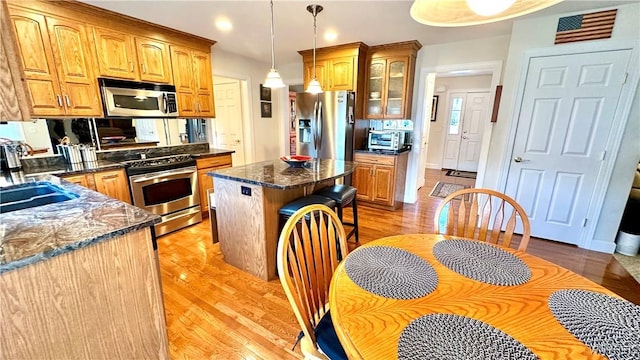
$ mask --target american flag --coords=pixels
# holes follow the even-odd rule
[[[560,18],[558,22],[557,30],[555,40],[555,44],[598,39],[610,38],[618,9],[611,10],[598,12],[587,14],[577,15]]]

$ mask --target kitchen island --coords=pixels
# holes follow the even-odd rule
[[[14,359],[57,358],[62,359],[137,358],[168,359],[168,345],[158,261],[151,227],[160,220],[159,216],[51,175],[45,175],[16,179],[4,174],[0,184],[0,195],[6,203],[10,191],[37,185],[50,186],[76,198],[54,203],[11,211],[5,207],[0,215],[0,331],[0,358]]]
[[[208,172],[214,178],[214,182],[218,238],[225,261],[264,280],[276,279],[276,253],[279,234],[279,210],[284,204],[311,193],[323,187],[333,184],[336,180],[352,173],[356,163],[346,161],[326,159],[309,161],[303,168],[290,167],[285,163],[278,159]]]

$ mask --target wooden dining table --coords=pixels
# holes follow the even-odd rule
[[[445,267],[434,255],[432,248],[441,241],[451,241],[449,236],[430,234],[409,234],[382,238],[366,244],[351,252],[345,261],[341,262],[333,276],[330,289],[330,302],[331,316],[339,339],[350,359],[397,359],[400,338],[403,331],[413,320],[429,314],[454,314],[478,320],[507,334],[542,359],[605,359],[575,337],[558,322],[549,307],[548,300],[552,293],[565,289],[584,289],[620,299],[618,295],[595,283],[569,270],[521,251],[513,249],[500,248],[520,259],[530,270],[530,278],[523,284],[512,286],[499,286],[471,279]],[[401,249],[416,255],[433,267],[437,276],[437,286],[428,294],[414,299],[398,299],[377,295],[360,287],[350,277],[345,264],[357,252],[372,246],[380,246]]]

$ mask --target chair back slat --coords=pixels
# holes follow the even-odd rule
[[[502,246],[509,247],[516,229],[521,230],[522,236],[517,249],[521,251],[526,251],[530,236],[530,223],[524,210],[517,202],[507,195],[490,189],[466,188],[452,193],[441,202],[436,210],[434,220],[434,232],[439,233],[466,237],[488,242]],[[442,216],[446,214],[446,224],[441,227],[443,221]],[[457,200],[460,204],[454,204]]]
[[[341,259],[346,258],[347,248],[345,232],[341,222],[333,210],[324,205],[308,205],[300,209],[289,218],[284,226],[279,239],[277,255],[277,261],[279,276],[285,292],[305,336],[315,345],[316,341],[314,330],[321,318],[328,310],[329,287],[332,276]]]

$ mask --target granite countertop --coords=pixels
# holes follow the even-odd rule
[[[13,183],[21,186],[41,181],[49,182],[79,196],[78,198],[61,202],[0,214],[0,222],[2,229],[0,233],[0,274],[15,269],[32,264],[137,230],[145,228],[160,222],[160,217],[128,204],[51,175],[40,175],[18,180],[13,178]],[[12,185],[6,182],[0,183],[2,187]]]
[[[208,172],[208,175],[217,178],[228,179],[278,189],[288,189],[300,187],[326,180],[335,179],[352,173],[355,168],[355,162],[327,159],[315,159],[307,163],[304,167],[298,168],[291,167],[281,160],[277,159],[240,166],[216,170]]]
[[[191,154],[194,158],[198,159],[199,158],[205,158],[218,156],[231,154],[236,152],[233,150],[213,149],[209,149],[209,151],[208,152],[196,153]]]

